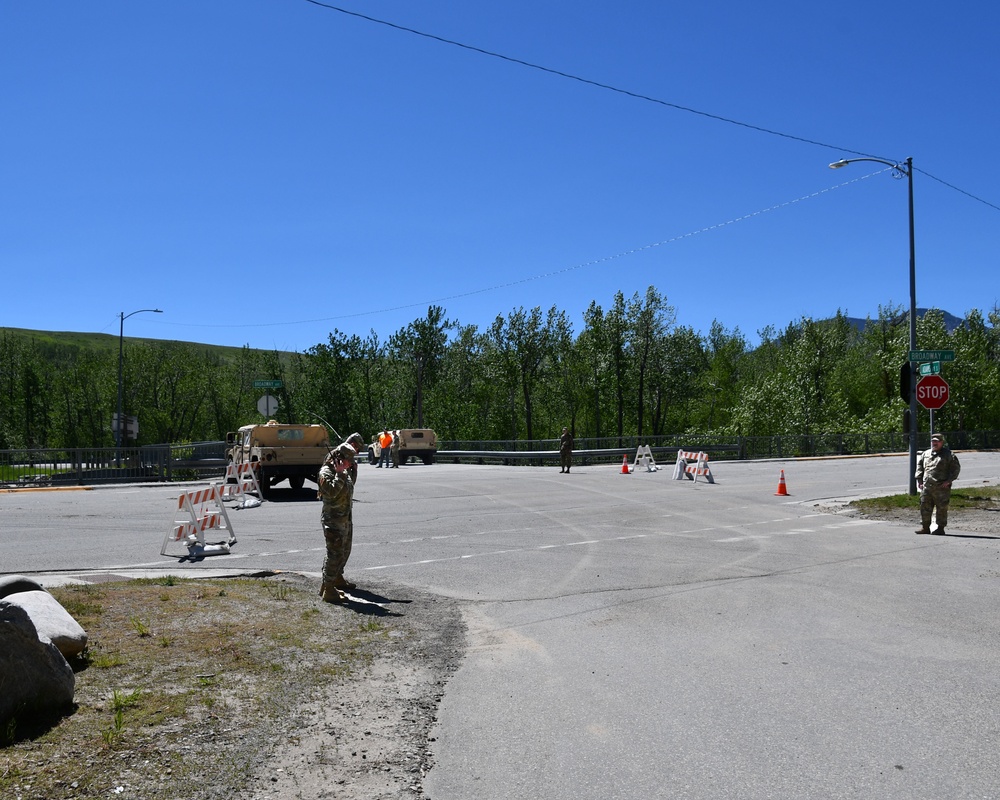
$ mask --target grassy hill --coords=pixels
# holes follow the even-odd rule
[[[12,335],[28,338],[36,342],[44,352],[59,351],[88,351],[117,353],[119,345],[119,336],[114,334],[69,332],[65,331],[43,331],[5,327],[0,327],[0,335]],[[163,346],[192,347],[202,351],[216,354],[225,361],[235,360],[242,351],[241,347],[223,346],[199,343],[125,336],[125,340],[131,343],[140,343]],[[278,355],[283,359],[292,354],[282,351]],[[254,348],[250,351],[263,352]]]

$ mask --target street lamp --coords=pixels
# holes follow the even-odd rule
[[[882,159],[866,157],[842,160],[829,164],[830,168],[837,169],[856,162],[872,162],[882,164],[892,168],[898,177],[904,174],[908,180],[909,236],[909,288],[910,298],[909,321],[909,351],[916,351],[916,317],[915,258],[913,180],[912,156],[901,163],[896,163]],[[917,495],[915,476],[917,457],[917,402],[915,389],[917,369],[916,363],[910,360],[909,435],[909,495]]]
[[[121,461],[122,435],[124,424],[123,416],[123,328],[125,319],[139,313],[149,312],[156,313],[164,313],[159,309],[141,309],[127,314],[120,312],[120,330],[119,345],[117,411],[116,440],[116,465],[120,467]]]

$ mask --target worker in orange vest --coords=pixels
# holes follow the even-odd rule
[[[381,450],[377,466],[377,468],[381,468],[384,463],[387,468],[390,466],[390,457],[393,440],[392,434],[384,428],[382,432],[379,436],[379,442]]]

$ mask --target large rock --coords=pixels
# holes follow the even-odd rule
[[[21,575],[5,575],[0,577],[0,599],[12,594],[27,591],[40,591],[44,588],[38,583],[32,579]]]
[[[1,601],[23,608],[29,615],[41,639],[53,643],[66,658],[74,657],[82,652],[86,646],[88,638],[86,632],[52,595],[42,590],[35,590],[10,594]]]
[[[75,687],[75,676],[69,664],[54,644],[41,638],[27,611],[23,608],[6,600],[0,600],[0,730],[6,730],[11,720],[20,723],[36,722],[39,716],[59,713],[72,706]]]

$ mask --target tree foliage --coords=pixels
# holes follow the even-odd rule
[[[887,306],[860,327],[841,313],[828,320],[799,319],[779,332],[771,327],[759,332],[760,344],[752,348],[743,334],[716,321],[706,336],[676,323],[676,311],[653,286],[629,299],[617,292],[606,309],[594,302],[584,311],[578,334],[565,310],[520,307],[498,316],[485,331],[447,319],[444,308],[430,305],[426,314],[384,339],[373,330],[365,338],[336,331],[302,354],[125,339],[122,361],[123,413],[139,418],[138,444],[218,440],[241,425],[261,420],[255,379],[280,380],[278,420],[326,423],[343,437],[355,430],[368,437],[381,428],[432,427],[446,442],[554,438],[565,425],[579,438],[705,433],[732,437],[899,431],[907,405],[900,397],[899,374],[908,352],[908,319],[899,307]],[[0,449],[39,447],[97,447],[114,445],[111,423],[118,399],[118,348],[0,330]],[[941,312],[929,311],[917,322],[920,348],[954,350],[957,358],[943,370],[952,388],[949,403],[935,414],[935,426],[943,430],[1000,430],[1000,310],[985,315],[973,310],[950,332]]]

